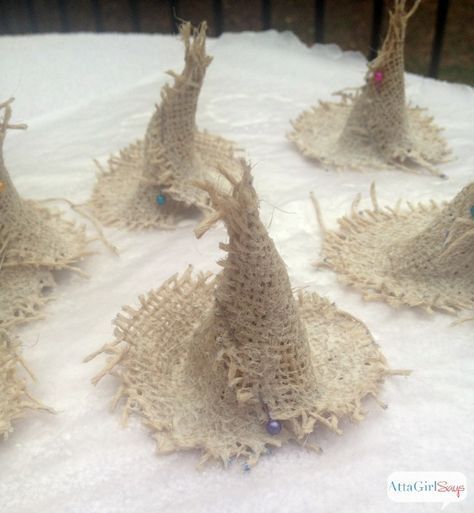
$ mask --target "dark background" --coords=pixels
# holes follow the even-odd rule
[[[260,30],[270,28],[293,31],[308,46],[316,42],[335,43],[347,50],[358,50],[371,58],[385,33],[387,22],[387,7],[392,6],[392,0],[169,0],[0,0],[0,34],[13,34],[86,31],[168,33],[176,32],[177,17],[197,23],[205,18],[209,25],[209,35],[216,36],[225,31]],[[474,85],[474,0],[424,0],[409,23],[406,45],[406,69],[411,72]]]

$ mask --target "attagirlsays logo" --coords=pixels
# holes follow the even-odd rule
[[[467,492],[466,476],[459,472],[395,472],[390,475],[387,480],[387,492],[388,496],[392,501],[399,502],[439,502],[443,503],[442,510],[451,502],[459,502],[465,499]]]

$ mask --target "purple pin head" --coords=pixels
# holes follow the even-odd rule
[[[282,427],[281,423],[277,420],[271,419],[270,418],[266,424],[266,428],[267,432],[271,435],[276,435],[280,433],[282,428]]]

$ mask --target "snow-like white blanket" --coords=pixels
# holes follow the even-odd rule
[[[208,70],[198,107],[198,126],[237,142],[254,166],[255,185],[261,199],[261,214],[286,264],[293,286],[319,292],[366,323],[393,368],[413,369],[412,376],[387,379],[381,398],[390,406],[386,411],[367,400],[368,417],[358,425],[345,423],[343,437],[320,429],[315,437],[323,449],[322,456],[291,444],[264,458],[249,473],[236,466],[227,471],[216,465],[197,470],[198,453],[177,453],[156,458],[152,438],[136,418],[124,429],[119,426],[120,412],[109,413],[108,408],[117,384],[110,376],[94,388],[89,381],[105,362],[81,363],[84,357],[112,339],[111,321],[124,304],[137,305],[137,297],[192,264],[199,270],[218,270],[216,260],[223,256],[217,245],[227,237],[222,225],[197,242],[192,231],[196,220],[187,221],[171,232],[130,233],[109,229],[105,234],[122,252],[118,258],[103,250],[82,265],[92,277],[87,281],[76,275],[61,277],[56,300],[46,308],[46,318],[19,331],[24,343],[23,355],[39,379],[31,389],[36,397],[59,412],[55,416],[37,412],[17,422],[12,436],[0,445],[0,513],[91,513],[364,512],[430,512],[440,510],[442,504],[397,504],[386,498],[387,475],[400,470],[456,471],[465,473],[469,481],[474,474],[473,442],[474,406],[474,322],[452,327],[453,318],[444,314],[428,315],[412,309],[395,310],[383,303],[365,303],[358,292],[339,285],[335,273],[315,270],[311,264],[319,257],[321,238],[309,196],[311,189],[319,199],[328,227],[336,227],[336,219],[346,212],[358,191],[367,199],[370,182],[376,180],[380,204],[392,204],[400,197],[412,201],[449,199],[474,177],[474,90],[470,87],[407,75],[407,99],[428,108],[444,131],[457,159],[442,167],[450,180],[395,171],[331,173],[304,159],[286,138],[290,120],[319,99],[329,99],[333,91],[362,84],[366,61],[357,53],[344,53],[334,46],[306,47],[291,34],[271,32],[228,34],[207,43],[214,60]],[[176,37],[157,35],[52,35],[0,38],[0,100],[15,95],[13,122],[28,122],[28,132],[9,133],[5,149],[6,165],[22,196],[38,199],[61,196],[80,203],[88,198],[95,181],[94,157],[105,163],[108,155],[142,136],[169,69],[181,70],[184,50]],[[472,494],[462,503],[449,506],[454,513],[474,511]]]

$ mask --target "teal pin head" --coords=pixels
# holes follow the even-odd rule
[[[165,204],[166,202],[166,197],[162,194],[161,193],[156,196],[156,203],[161,206]]]

